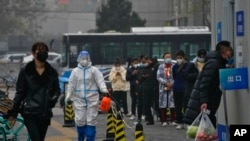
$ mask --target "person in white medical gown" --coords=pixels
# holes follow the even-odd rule
[[[99,109],[99,90],[103,93],[108,93],[108,91],[106,85],[104,81],[103,75],[98,68],[94,67],[91,62],[89,53],[86,51],[81,51],[79,54],[77,59],[78,65],[73,69],[69,78],[68,88],[66,94],[65,103],[67,104],[70,100],[73,102],[73,106],[75,114],[75,122],[77,130],[78,136],[78,141],[83,141],[86,136],[87,141],[94,141],[96,132],[97,117]]]

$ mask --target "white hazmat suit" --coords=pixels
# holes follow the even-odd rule
[[[79,55],[77,60],[78,62],[78,66],[72,70],[69,80],[66,98],[65,99],[66,102],[70,100],[73,101],[73,105],[75,114],[75,122],[77,126],[78,134],[78,140],[84,140],[85,135],[87,137],[87,141],[94,141],[95,133],[95,127],[97,123],[97,117],[99,109],[99,94],[98,90],[99,90],[103,93],[108,93],[108,91],[106,85],[104,81],[103,75],[99,70],[99,69],[91,65],[90,57],[88,52],[86,51],[82,51]]]

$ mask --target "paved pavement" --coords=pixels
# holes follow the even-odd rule
[[[155,124],[153,125],[146,125],[146,121],[142,121],[143,129],[143,133],[144,141],[191,141],[191,139],[187,139],[185,134],[186,130],[176,130],[174,126],[170,126],[162,127],[160,122],[158,122],[155,116]],[[77,141],[77,135],[76,128],[74,127],[63,127],[64,124],[65,126],[63,110],[58,103],[55,108],[53,110],[54,116],[52,119],[51,125],[48,130],[45,141]],[[96,141],[102,141],[106,139],[107,119],[107,114],[99,114],[97,128]],[[135,127],[136,121],[130,120],[129,117],[124,117],[123,120],[124,120],[124,124],[123,124],[125,128],[124,132],[126,141],[134,141],[135,139]],[[13,97],[14,90],[10,92],[10,97]]]

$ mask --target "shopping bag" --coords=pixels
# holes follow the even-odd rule
[[[197,131],[198,131],[198,126],[199,128],[200,120],[202,115],[202,111],[195,119],[190,126],[189,125],[186,132],[187,138],[190,138],[195,139]]]
[[[198,129],[195,139],[195,141],[218,141],[218,136],[217,131],[214,127],[211,121],[208,116],[208,113],[206,112],[202,112],[202,113],[199,126]]]

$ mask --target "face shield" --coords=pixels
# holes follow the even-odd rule
[[[83,66],[87,66],[89,63],[90,62],[91,62],[89,53],[86,51],[81,51],[78,56],[77,61],[79,63]]]

